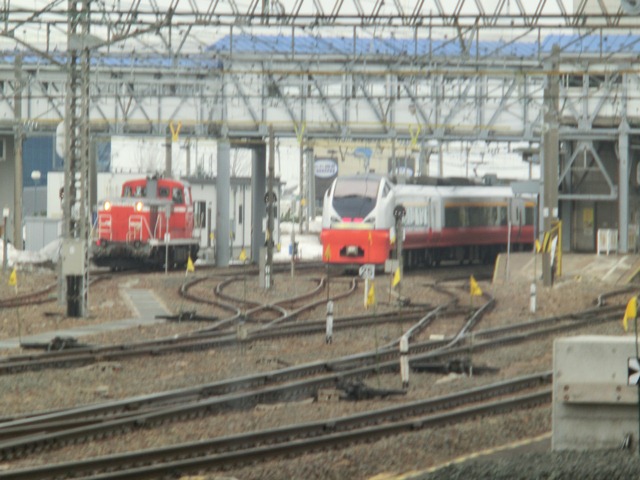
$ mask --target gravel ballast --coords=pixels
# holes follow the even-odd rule
[[[427,473],[427,469],[446,464],[459,457],[551,432],[551,406],[543,407],[379,440],[372,443],[258,464],[203,478],[272,479],[345,479],[390,478],[403,473],[409,478],[636,478],[632,472],[640,472],[636,451],[573,453],[504,454],[499,460],[475,459]],[[0,410],[6,415],[101,402],[211,382],[222,379],[369,350],[393,340],[411,326],[407,323],[334,332],[334,343],[326,346],[323,335],[283,339],[215,350],[136,359],[75,369],[32,372],[0,377]],[[469,376],[413,374],[406,397],[364,402],[308,403],[288,404],[176,423],[39,454],[0,465],[0,471],[142,449],[301,422],[338,417],[355,412],[389,407],[399,402],[423,399],[552,368],[552,337],[489,351],[473,353],[473,363],[499,368],[497,374]],[[227,313],[180,298],[176,290],[185,282],[184,271],[169,274],[127,275],[99,282],[91,294],[91,318],[67,319],[55,303],[20,308],[23,334],[131,317],[129,306],[119,300],[123,288],[150,288],[173,311],[196,309],[200,314],[222,316]],[[496,298],[496,307],[477,327],[482,329],[591,308],[597,295],[616,288],[593,279],[567,277],[551,288],[539,288],[538,311],[535,316],[528,312],[530,282],[515,279],[505,286],[479,281],[483,290]],[[276,275],[274,291],[267,293],[257,287],[257,277],[233,285],[227,290],[243,298],[271,302],[313,288],[315,273],[304,279],[291,279],[288,274]],[[205,322],[156,325],[81,338],[84,343],[107,344],[178,335],[210,326]],[[445,268],[431,272],[407,273],[401,294],[420,304],[439,304],[450,300],[428,286],[449,273]],[[364,311],[362,283],[350,298],[336,302],[335,316],[373,314],[397,308],[389,302],[388,277],[381,275],[376,280],[377,308]],[[53,276],[46,271],[20,273],[20,292],[52,282]],[[16,335],[18,312],[14,309],[0,309],[0,339]],[[611,322],[563,335],[595,334],[624,335],[619,322]],[[441,318],[424,334],[450,334],[463,320]],[[374,388],[400,388],[400,378],[393,375],[379,375],[366,380]],[[471,307],[468,286],[464,280],[445,284],[460,298],[460,305]],[[220,281],[213,278],[198,285],[197,294],[214,298],[213,289]],[[334,281],[330,291],[344,290],[347,282],[345,277]],[[325,317],[323,305],[307,316],[315,320]],[[0,289],[0,299],[13,295],[5,284]],[[481,279],[481,272],[468,267],[461,276],[472,272]],[[473,304],[478,307],[483,300],[474,297]]]

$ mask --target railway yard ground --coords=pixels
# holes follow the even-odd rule
[[[55,272],[35,266],[18,271],[18,295],[35,294],[18,306],[8,303],[17,297],[5,271],[0,288],[0,343],[20,337],[24,347],[0,349],[0,368],[5,361],[56,353],[59,344],[46,345],[30,342],[31,335],[92,327],[93,332],[75,339],[86,349],[119,345],[121,351],[133,350],[132,345],[160,341],[142,353],[119,357],[109,351],[84,360],[61,365],[17,368],[0,376],[0,476],[45,466],[247,434],[254,436],[271,429],[321,422],[333,428],[340,418],[385,410],[431,399],[436,399],[522,377],[551,372],[553,338],[582,334],[625,335],[621,322],[627,300],[640,289],[636,274],[640,266],[640,256],[564,255],[562,277],[557,277],[553,287],[544,287],[538,278],[536,313],[530,313],[530,287],[535,273],[542,273],[530,254],[510,256],[508,278],[504,266],[454,265],[405,273],[399,288],[391,289],[391,275],[376,273],[375,288],[376,304],[364,309],[364,282],[341,272],[318,265],[298,266],[293,279],[287,264],[275,273],[271,290],[260,288],[256,271],[248,268],[198,269],[194,272],[98,274],[90,289],[88,319],[66,318],[65,307],[56,301]],[[461,464],[430,472],[463,456],[549,435],[551,428],[551,399],[503,409],[498,413],[473,413],[462,419],[441,420],[433,425],[416,420],[402,432],[374,433],[370,430],[385,423],[370,421],[355,438],[328,447],[316,446],[272,456],[262,453],[215,468],[195,467],[175,470],[167,478],[196,475],[203,479],[232,478],[240,479],[499,478],[497,471],[476,466],[471,477]],[[43,442],[28,448],[6,446],[13,440],[5,426],[44,413],[70,411],[80,406],[100,405],[206,385],[212,391],[228,381],[263,375],[274,386],[279,373],[314,363],[325,366],[337,381],[276,396],[262,392],[215,410],[212,406],[172,418],[165,411],[161,420],[146,418],[121,429],[67,441]],[[98,326],[137,317],[132,291],[151,292],[170,318],[114,330]],[[408,385],[403,383],[399,370],[388,366],[388,355],[398,352],[398,340],[411,330],[411,370]],[[552,319],[535,334],[485,347],[492,333],[509,326],[525,330],[541,319]],[[612,293],[605,303],[613,308],[607,316],[581,323],[595,307],[599,295]],[[373,351],[367,372],[355,375],[347,361]],[[326,298],[334,301],[334,328],[330,343],[325,336]],[[570,475],[543,476],[519,469],[501,478],[577,478]],[[210,341],[174,350],[164,347],[184,338]],[[469,296],[469,276],[475,276],[484,295]],[[560,463],[570,471],[577,457],[567,456]],[[233,386],[218,395],[239,394],[241,387]],[[446,356],[424,354],[450,348]],[[547,458],[541,457],[540,468],[551,468]],[[273,443],[253,447],[276,450]],[[212,401],[201,393],[197,401]]]

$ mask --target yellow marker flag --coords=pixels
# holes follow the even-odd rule
[[[366,305],[367,307],[375,305],[376,300],[375,297],[374,283],[372,282],[368,292],[367,297]]]
[[[11,273],[8,281],[8,285],[11,286],[17,286],[17,271],[15,267],[14,267]]]
[[[634,320],[637,316],[637,297],[633,296],[628,302],[623,320],[623,327],[626,333],[628,329],[628,320]]]
[[[473,296],[481,296],[483,293],[481,289],[475,279],[473,275],[471,275],[470,278],[470,295]]]
[[[329,262],[331,258],[331,252],[330,245],[327,245],[327,246],[324,253],[324,260],[327,262]]]
[[[400,283],[401,277],[400,268],[398,267],[395,272],[394,275],[392,282],[392,287],[394,287]]]
[[[239,256],[239,260],[244,262],[247,259],[246,250],[243,248],[240,253]]]
[[[194,272],[195,270],[194,265],[192,261],[190,255],[188,258],[187,266],[186,270],[188,271],[186,272]]]

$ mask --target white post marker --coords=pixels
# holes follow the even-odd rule
[[[369,290],[369,279],[367,278],[365,278],[364,295],[364,297],[363,304],[365,308],[368,306],[367,303],[367,298]]]
[[[400,358],[400,370],[402,382],[402,388],[406,390],[409,386],[409,360],[408,355],[409,349],[408,338],[406,334],[401,337],[399,344]]]
[[[531,284],[530,289],[530,312],[535,314],[536,310],[536,285],[535,281]]]
[[[332,344],[333,322],[333,311],[334,305],[333,301],[328,301],[327,304],[326,330],[326,344]]]
[[[291,237],[290,235],[291,255],[291,277],[293,278],[295,275],[295,259],[296,255],[295,246],[295,229],[292,224]]]
[[[265,289],[268,290],[270,289],[271,285],[271,267],[268,265],[266,265],[265,268]]]

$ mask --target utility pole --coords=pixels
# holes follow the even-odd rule
[[[273,281],[271,277],[273,260],[273,249],[274,245],[273,234],[273,227],[274,223],[273,214],[273,210],[275,199],[275,194],[273,190],[275,154],[274,135],[273,126],[270,124],[269,131],[269,147],[268,172],[267,205],[267,230],[266,234],[267,244],[267,252],[266,267],[269,280],[266,284],[268,290],[273,285]]]
[[[67,315],[71,317],[86,317],[88,313],[89,247],[91,226],[90,221],[89,188],[90,137],[89,126],[89,59],[90,55],[89,14],[89,0],[68,0],[68,57],[67,64],[68,74],[65,109],[66,144],[65,149],[65,177],[63,205],[64,216],[63,231],[64,240],[61,254],[62,274],[66,280]]]

